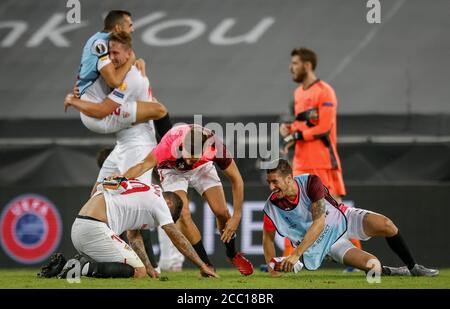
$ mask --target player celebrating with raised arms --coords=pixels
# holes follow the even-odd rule
[[[124,176],[130,179],[135,178],[156,166],[160,173],[161,185],[165,191],[175,192],[183,201],[183,208],[180,220],[180,229],[189,240],[198,254],[205,263],[212,265],[207,255],[201,240],[201,234],[192,219],[189,210],[189,203],[187,193],[189,184],[206,200],[217,219],[218,228],[226,248],[226,255],[243,276],[253,274],[253,265],[246,259],[242,253],[236,251],[235,245],[236,231],[241,219],[244,194],[243,180],[235,163],[222,141],[217,138],[212,131],[197,125],[180,125],[169,130],[164,136],[161,141],[146,158],[143,162],[129,169]],[[213,162],[217,164],[231,182],[234,211],[232,217],[227,208],[223,188]]]
[[[283,271],[291,272],[301,258],[306,269],[313,270],[318,269],[327,254],[337,262],[366,271],[373,269],[387,275],[435,276],[439,274],[438,270],[426,268],[416,263],[399,230],[390,219],[382,215],[364,209],[350,208],[335,201],[317,175],[309,174],[303,174],[293,177],[291,165],[285,160],[281,159],[274,162],[274,169],[267,169],[267,181],[272,193],[265,204],[264,213],[263,245],[266,262],[269,264],[275,256],[274,238],[276,230],[281,236],[287,237],[295,247],[293,253],[283,260],[278,268]],[[398,268],[384,266],[380,269],[381,265],[374,255],[355,247],[348,238],[363,240],[367,240],[374,236],[384,237],[392,250],[396,253],[406,266]]]

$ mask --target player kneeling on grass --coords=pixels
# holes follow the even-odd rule
[[[117,180],[117,188],[107,190],[105,184],[99,185],[99,189],[81,209],[72,227],[71,236],[73,244],[82,257],[81,262],[81,275],[102,278],[125,278],[129,277],[142,278],[148,275],[153,278],[157,278],[158,274],[152,266],[147,256],[139,230],[155,228],[161,226],[178,250],[200,268],[201,274],[207,277],[218,277],[215,273],[202,261],[186,238],[176,227],[174,223],[179,217],[182,209],[182,200],[173,192],[162,192],[159,186],[145,184],[138,181],[123,179]],[[118,235],[128,230],[129,247]],[[68,262],[59,276],[65,278],[71,267]]]
[[[291,272],[301,268],[300,257],[306,269],[313,270],[319,268],[324,258],[328,255],[337,262],[363,270],[367,272],[372,269],[385,275],[426,276],[435,276],[439,274],[439,270],[429,269],[416,263],[398,229],[390,219],[382,215],[364,209],[350,208],[334,200],[318,176],[310,174],[303,174],[293,177],[291,167],[287,161],[281,159],[274,162],[274,167],[267,170],[267,181],[272,193],[265,204],[264,214],[263,246],[266,262],[270,265],[275,265],[275,270]],[[396,253],[406,266],[397,268],[385,266],[382,267],[377,258],[371,254],[355,247],[349,239],[367,240],[375,236],[385,237],[390,248]],[[281,235],[288,238],[296,248],[293,253],[281,261],[275,260],[275,248],[274,244],[275,230]],[[270,269],[273,276],[278,273]]]

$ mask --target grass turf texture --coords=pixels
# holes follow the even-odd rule
[[[370,284],[366,281],[364,273],[360,272],[354,273],[343,273],[341,269],[327,269],[315,271],[303,271],[298,274],[285,274],[280,278],[270,278],[268,274],[257,271],[251,276],[247,277],[242,276],[235,269],[219,269],[220,279],[214,279],[200,278],[197,270],[188,270],[178,273],[163,273],[163,280],[152,279],[148,278],[136,280],[130,279],[96,279],[82,277],[79,284],[75,283],[71,284],[65,280],[55,279],[45,279],[37,278],[36,274],[39,270],[18,269],[16,270],[0,270],[0,288],[123,288],[146,288],[163,289],[172,288],[191,289],[200,288],[205,289],[236,288],[240,289],[253,288],[271,289],[276,288],[345,288],[383,288],[387,289],[396,288],[450,288],[450,269],[440,270],[440,275],[434,278],[416,277],[381,277],[381,283]]]

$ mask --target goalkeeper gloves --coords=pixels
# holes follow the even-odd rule
[[[285,142],[288,143],[293,140],[303,140],[303,135],[301,131],[295,131],[293,134],[289,135],[286,137],[284,139]]]

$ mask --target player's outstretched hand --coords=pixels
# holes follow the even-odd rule
[[[200,273],[202,276],[203,277],[208,277],[219,278],[218,274],[215,272],[213,268],[205,264],[200,269]]]
[[[159,278],[159,273],[154,269],[147,269],[147,273],[151,278],[155,279]]]
[[[104,179],[106,180],[110,180],[109,181],[121,178],[123,178],[125,177],[121,175],[116,173],[114,173],[110,176],[108,176]]]
[[[295,265],[299,260],[300,257],[294,252],[283,260],[281,264],[281,270],[287,272],[292,272]]]
[[[240,220],[240,218],[233,216],[226,222],[226,223],[225,227],[221,235],[221,239],[224,243],[228,243],[234,236],[239,224]]]
[[[70,94],[67,94],[64,101],[64,111],[67,112],[67,110],[72,104],[74,96],[71,92]]]

